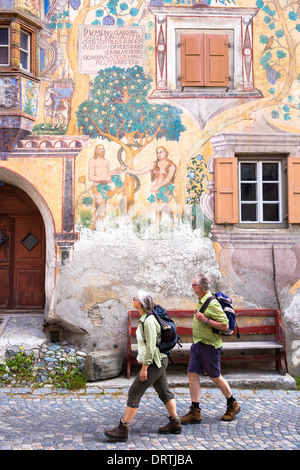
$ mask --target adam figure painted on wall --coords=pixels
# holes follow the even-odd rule
[[[88,161],[88,177],[91,182],[92,180],[92,190],[95,200],[95,210],[93,214],[92,223],[90,227],[91,230],[95,230],[98,217],[103,223],[106,216],[106,208],[107,200],[113,196],[113,192],[108,184],[110,183],[112,175],[116,174],[119,169],[110,170],[110,164],[109,160],[105,158],[105,148],[101,143],[95,147],[94,156]]]
[[[152,163],[140,170],[133,170],[123,167],[120,169],[124,172],[135,175],[141,175],[149,172],[151,173],[152,193],[148,200],[152,203],[157,202],[155,225],[158,229],[162,218],[162,214],[165,213],[171,218],[172,226],[174,226],[174,215],[172,210],[168,204],[171,200],[175,198],[174,193],[175,185],[174,185],[176,170],[176,166],[168,157],[168,150],[164,147],[161,146],[156,148],[156,160]]]

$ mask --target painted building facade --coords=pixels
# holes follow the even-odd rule
[[[43,311],[46,324],[63,329],[66,338],[88,350],[114,348],[126,352],[127,311],[132,305],[132,298],[139,288],[152,292],[156,302],[172,308],[193,308],[196,303],[190,286],[196,273],[205,272],[211,277],[214,290],[226,292],[239,308],[279,308],[282,312],[287,342],[289,373],[300,374],[300,231],[300,63],[300,12],[298,1],[272,0],[164,0],[3,0],[0,9],[0,249],[0,311]]]

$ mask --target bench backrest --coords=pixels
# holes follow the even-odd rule
[[[285,343],[280,310],[275,309],[237,309],[235,311],[240,335],[274,335],[277,342],[283,344]],[[168,315],[174,319],[177,329],[178,336],[192,335],[192,321],[194,314],[194,310],[168,310]],[[139,318],[139,313],[131,309],[128,313],[128,336],[135,338],[137,326],[133,324],[132,320]],[[231,340],[238,330],[235,328],[233,335],[230,336]]]

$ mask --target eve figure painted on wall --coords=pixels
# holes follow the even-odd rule
[[[163,212],[165,212],[170,218],[173,226],[174,222],[174,215],[172,210],[168,204],[171,200],[175,198],[174,192],[175,186],[174,184],[176,171],[176,166],[168,157],[168,150],[164,147],[161,146],[156,148],[156,160],[152,163],[140,170],[133,170],[125,168],[121,168],[125,172],[134,175],[142,175],[148,172],[151,172],[151,181],[152,185],[151,190],[152,194],[148,198],[151,204],[157,201],[156,216],[156,227],[157,229],[161,221]]]

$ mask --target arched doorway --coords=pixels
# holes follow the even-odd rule
[[[44,221],[38,208],[28,194],[20,188],[3,182],[0,186],[0,285],[4,287],[0,289],[0,310],[43,310],[45,305],[45,265],[46,249]]]

